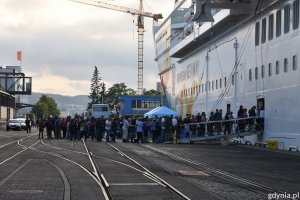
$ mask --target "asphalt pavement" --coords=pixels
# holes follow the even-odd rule
[[[298,152],[292,153],[248,146],[236,145],[222,146],[214,144],[158,144],[146,143],[142,144],[130,143],[123,143],[119,140],[115,143],[96,142],[89,139],[84,143],[80,141],[71,141],[63,139],[49,139],[39,140],[35,128],[32,133],[28,134],[24,131],[0,131],[0,199],[58,199],[62,200],[97,199],[134,199],[138,200],[175,199],[182,199],[179,193],[189,199],[285,199],[273,194],[298,195],[300,191],[300,156]]]

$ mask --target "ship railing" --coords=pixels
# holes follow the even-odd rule
[[[201,122],[185,124],[180,125],[179,128],[177,136],[178,139],[189,138],[191,139],[196,137],[200,137],[219,136],[226,135],[247,133],[258,134],[262,134],[263,132],[263,118],[257,117],[247,117],[243,118],[236,118],[228,120],[221,120]]]

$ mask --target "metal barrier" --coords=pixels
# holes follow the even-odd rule
[[[211,121],[195,123],[184,124],[180,126],[179,130],[178,138],[178,142],[182,142],[187,143],[188,141],[193,142],[193,141],[216,140],[220,139],[226,136],[242,136],[254,134],[259,133],[263,133],[263,118],[255,117],[248,117],[244,118],[238,118],[227,120]]]

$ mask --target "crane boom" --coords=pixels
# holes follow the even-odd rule
[[[140,0],[140,5],[139,10],[125,7],[111,4],[102,2],[101,1],[91,0],[69,0],[75,2],[89,5],[107,9],[123,12],[128,13],[133,15],[137,15],[138,38],[138,88],[137,93],[139,94],[143,94],[143,55],[144,35],[144,17],[147,17],[152,18],[157,21],[159,20],[157,19],[163,19],[162,14],[153,14],[149,12],[144,12],[143,5],[143,0]]]
[[[154,14],[149,12],[145,12],[142,10],[141,10],[130,8],[125,7],[112,4],[106,3],[100,1],[92,0],[69,0],[71,1],[88,5],[90,5],[107,9],[118,11],[131,14],[134,15],[142,16],[152,18],[157,21],[159,19],[163,19],[162,14]]]

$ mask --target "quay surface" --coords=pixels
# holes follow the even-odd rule
[[[123,143],[119,140],[115,143],[95,142],[88,139],[85,143],[81,141],[72,142],[64,139],[45,139],[40,141],[36,132],[28,134],[23,131],[0,131],[0,199],[59,199],[63,200],[96,199],[141,199],[145,200],[160,199],[250,199],[270,199],[272,194],[299,194],[300,176],[300,153],[267,150],[262,148],[237,145],[222,146],[211,144],[158,144],[146,143],[142,144],[130,143]]]

